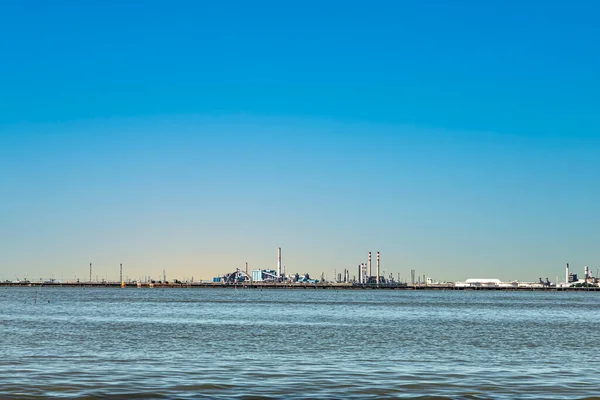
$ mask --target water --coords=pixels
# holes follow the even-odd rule
[[[260,397],[283,398],[383,398],[434,396],[477,398],[577,398],[595,396],[600,385],[600,375],[597,370],[600,293],[424,291],[165,289],[0,288],[0,398],[12,397],[205,398]]]

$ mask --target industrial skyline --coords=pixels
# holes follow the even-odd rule
[[[424,274],[415,276],[415,270],[410,270],[410,278],[401,276],[399,272],[396,278],[392,272],[388,275],[378,269],[375,276],[368,276],[367,264],[361,262],[357,275],[351,276],[348,268],[329,277],[323,272],[318,280],[307,273],[293,272],[287,275],[279,269],[253,269],[250,274],[247,262],[244,270],[237,268],[231,272],[216,276],[211,281],[202,279],[196,280],[192,277],[167,279],[166,273],[164,269],[161,278],[150,276],[123,279],[123,267],[120,263],[120,276],[118,281],[106,279],[92,279],[91,263],[89,280],[82,280],[76,277],[72,279],[25,279],[1,280],[0,285],[6,286],[33,286],[68,286],[112,287],[119,286],[123,288],[131,287],[144,288],[164,287],[173,288],[190,287],[212,288],[238,286],[254,288],[293,288],[302,287],[352,289],[456,289],[460,290],[473,289],[507,290],[528,289],[553,290],[596,290],[600,285],[600,267],[597,268],[595,276],[589,267],[585,265],[583,275],[579,275],[570,268],[569,263],[566,264],[564,281],[560,281],[557,273],[555,282],[547,278],[538,277],[538,281],[505,281],[495,278],[470,278],[463,281],[439,281]],[[278,266],[281,265],[281,248],[278,248]]]
[[[406,284],[410,285],[421,284],[444,284],[451,283],[460,287],[479,285],[502,285],[509,287],[515,286],[519,279],[502,280],[488,277],[468,278],[463,282],[459,279],[446,279],[441,281],[426,273],[415,275],[416,269],[411,269],[408,275],[392,268],[387,271],[381,269],[380,259],[380,251],[376,251],[376,269],[373,275],[372,262],[372,252],[368,251],[365,262],[359,263],[357,273],[352,276],[351,269],[346,268],[339,272],[335,268],[333,274],[323,269],[320,273],[320,278],[310,277],[311,272],[298,270],[287,271],[282,261],[282,248],[277,246],[277,260],[275,269],[265,266],[249,270],[249,262],[244,262],[244,268],[230,268],[228,272],[214,274],[212,281],[216,283],[269,282],[281,283],[292,282],[350,283],[364,285],[388,285]],[[0,282],[24,282],[40,283],[44,282],[85,283],[133,283],[167,282],[166,268],[162,270],[162,276],[154,274],[136,275],[123,275],[123,264],[119,262],[119,280],[109,278],[110,274],[93,276],[93,263],[89,263],[89,271],[88,280],[75,274],[71,277],[60,273],[60,278],[55,276],[34,278],[27,275],[27,273],[13,274],[14,280],[0,276]],[[600,274],[600,265],[596,270],[595,277],[591,268],[585,265],[582,279],[578,279],[578,274],[570,269],[570,264],[566,263],[564,281],[560,281],[558,273],[552,282],[547,276],[545,281],[539,277],[539,285],[546,286],[551,285],[565,287],[573,284],[590,282],[597,285]],[[205,277],[196,275],[197,281],[193,276],[174,276],[170,281],[176,283],[211,282]],[[530,280],[534,285],[538,283]]]

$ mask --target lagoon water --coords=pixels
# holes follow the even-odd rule
[[[598,350],[600,293],[449,291],[292,290],[47,288],[1,288],[0,293],[0,398],[73,397],[137,398],[386,398],[436,396],[459,398],[581,398],[600,394],[600,371],[597,366]]]

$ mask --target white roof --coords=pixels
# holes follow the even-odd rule
[[[466,283],[473,283],[492,284],[498,284],[503,283],[498,279],[484,279],[476,278],[466,279]]]

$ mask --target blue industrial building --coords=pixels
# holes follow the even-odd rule
[[[253,282],[272,281],[278,280],[277,279],[277,271],[273,270],[261,269],[254,269],[256,270],[252,270],[252,274],[251,277]]]

